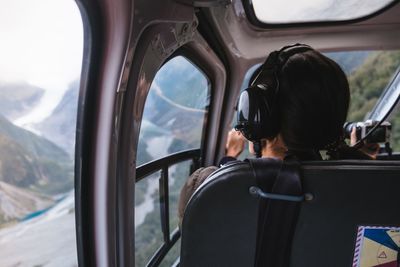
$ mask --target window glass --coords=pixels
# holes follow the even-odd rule
[[[12,0],[2,2],[0,10],[0,30],[1,34],[0,51],[0,246],[0,266],[77,266],[74,193],[74,158],[77,106],[83,47],[83,26],[79,10],[74,1],[66,0],[53,1],[47,0]]]
[[[200,149],[201,145],[206,115],[210,100],[209,82],[205,75],[185,57],[179,55],[165,63],[157,73],[152,84],[145,104],[137,150],[138,165],[142,165],[153,160],[164,158],[174,153],[190,149]],[[169,221],[161,219],[160,207],[166,207],[166,202],[160,204],[159,187],[163,180],[159,180],[161,171],[150,177],[146,177],[135,184],[135,258],[136,266],[145,266],[158,249],[164,244],[162,228],[162,222],[169,223],[170,235],[176,230],[178,225],[177,208],[180,191],[192,168],[192,159],[178,163],[160,167],[160,169],[168,170],[168,174],[163,177],[168,177],[168,205]],[[160,266],[170,266],[178,259],[180,248],[180,240],[171,249],[162,261]]]
[[[334,60],[342,67],[348,78],[351,95],[351,101],[347,121],[362,121],[367,118],[385,89],[391,80],[397,69],[400,64],[400,51],[350,51],[344,52],[326,53],[326,55]]]
[[[135,184],[136,189],[135,192],[135,266],[146,266],[146,264],[157,250],[163,244],[163,235],[161,226],[160,209],[159,182],[160,176],[160,172],[157,172],[143,179]]]
[[[380,121],[386,117],[389,113],[390,111],[396,104],[400,94],[400,75],[399,70],[398,68],[397,72],[392,81],[387,87],[384,92],[379,101],[371,113],[369,117],[369,118],[373,120]]]
[[[339,21],[355,19],[369,15],[385,7],[394,0],[288,0],[284,1],[280,0],[252,0],[254,12],[258,20],[265,23],[277,24],[310,22],[327,21]]]
[[[178,226],[178,216],[177,212],[178,208],[178,203],[180,191],[190,174],[191,169],[192,165],[192,160],[188,160],[174,165],[169,167],[169,197],[170,231],[174,231]]]
[[[390,83],[400,65],[400,51],[355,51],[328,53],[325,54],[338,62],[348,77],[351,95],[351,101],[347,121],[363,121],[370,118],[371,112],[375,106],[378,100],[382,95],[383,92]],[[392,130],[391,145],[394,151],[400,151],[400,117],[397,112],[396,115],[391,117],[390,121],[392,125]]]
[[[161,262],[159,266],[161,267],[165,267],[178,266],[177,263],[179,263],[180,252],[181,244],[181,240],[179,239],[176,243],[171,249],[166,256]]]
[[[173,153],[181,151],[200,147],[204,120],[209,103],[209,82],[202,72],[184,57],[179,56],[170,60],[158,71],[152,84],[145,104],[140,133],[139,140],[137,157],[138,165],[157,159],[161,158]]]

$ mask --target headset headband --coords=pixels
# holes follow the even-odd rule
[[[286,46],[278,51],[270,53],[265,62],[259,69],[249,88],[243,91],[239,99],[238,109],[237,124],[235,128],[241,132],[249,141],[257,142],[262,139],[276,136],[279,132],[279,105],[277,100],[279,92],[279,74],[282,68],[290,57],[298,53],[302,53],[313,49],[307,45],[299,44]]]
[[[289,45],[284,47],[279,50],[271,52],[268,56],[266,60],[263,64],[257,71],[258,72],[255,77],[251,82],[250,87],[261,83],[256,83],[258,79],[267,76],[270,71],[272,75],[277,75],[277,73],[285,64],[290,57],[296,54],[305,52],[309,50],[314,50],[309,46],[304,44],[296,43],[295,45]]]

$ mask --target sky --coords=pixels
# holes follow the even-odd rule
[[[24,82],[41,87],[46,90],[42,104],[46,106],[47,111],[35,112],[42,117],[49,113],[59,101],[70,83],[80,77],[83,48],[83,29],[81,16],[75,1],[71,0],[0,0],[0,82]]]

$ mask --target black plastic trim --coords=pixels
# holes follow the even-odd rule
[[[344,169],[367,169],[371,170],[392,169],[400,169],[400,161],[384,160],[336,160],[332,161],[328,160],[326,161],[305,161],[301,162],[301,169],[338,169],[336,170]]]
[[[201,150],[199,149],[193,149],[189,150],[186,150],[181,152],[175,153],[163,158],[155,160],[137,167],[136,172],[136,182],[138,182],[147,176],[158,171],[163,169],[163,167],[168,166],[170,166],[183,161],[191,159],[196,160],[194,161],[199,160]]]
[[[93,227],[94,223],[94,213],[93,208],[94,198],[94,194],[92,186],[92,181],[87,178],[91,176],[93,165],[91,159],[93,156],[93,140],[92,135],[95,128],[94,122],[96,115],[95,110],[97,98],[96,85],[96,76],[100,67],[99,60],[102,56],[103,44],[101,41],[103,37],[103,26],[99,7],[96,2],[85,0],[77,0],[76,2],[81,14],[84,30],[84,43],[81,75],[79,92],[76,129],[75,162],[75,211],[76,234],[78,265],[82,267],[85,266],[96,266],[95,246],[97,245],[92,242],[95,238]]]

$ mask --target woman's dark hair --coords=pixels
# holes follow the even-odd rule
[[[343,131],[343,125],[346,119],[350,100],[349,85],[345,74],[337,63],[318,52],[314,50],[310,50],[305,52],[296,54],[290,57],[282,67],[278,74],[279,86],[279,96],[280,132],[284,141],[289,149],[312,149],[316,150],[325,149],[330,145],[340,141]]]

